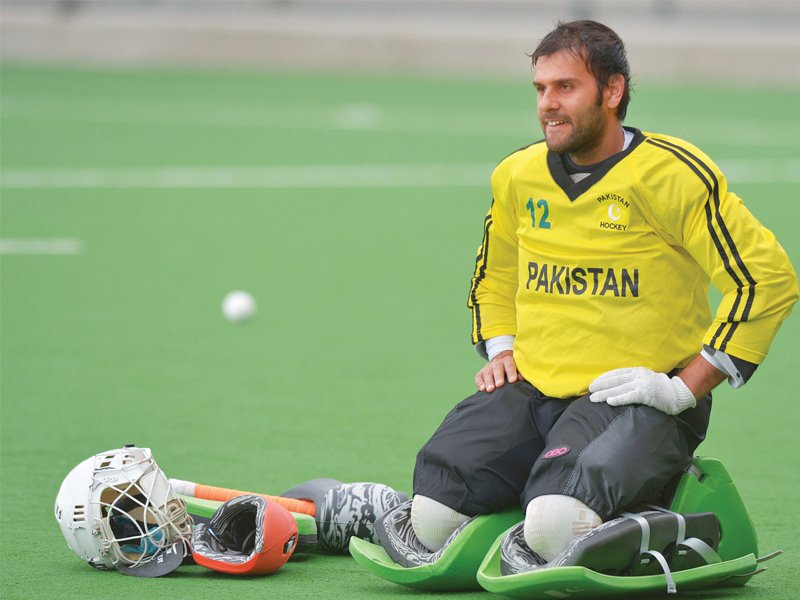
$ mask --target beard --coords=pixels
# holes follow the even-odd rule
[[[574,156],[591,155],[596,148],[602,143],[603,134],[607,126],[606,118],[601,108],[599,103],[590,107],[575,118],[568,121],[572,131],[568,136],[555,138],[549,135],[546,127],[542,124],[548,149],[559,154],[567,154]],[[541,121],[552,120],[564,120],[548,116]]]

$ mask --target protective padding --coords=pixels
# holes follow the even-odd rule
[[[376,542],[374,524],[383,514],[406,500],[406,495],[383,484],[367,482],[344,483],[330,478],[318,478],[304,482],[281,494],[282,497],[309,500],[313,501],[316,508],[315,515],[318,537],[318,550],[329,553],[347,553],[351,536]]]
[[[415,536],[423,546],[433,552],[440,550],[456,530],[464,523],[469,520],[468,516],[458,512],[447,506],[431,498],[418,494],[413,499],[409,513],[410,519]],[[384,546],[382,532],[379,527],[379,540]]]
[[[640,597],[646,594],[663,594],[666,590],[666,575],[656,575],[628,577],[605,575],[579,566],[561,567],[505,576],[500,576],[500,538],[490,550],[478,571],[477,580],[484,589],[510,597],[532,600],[549,600],[553,598],[586,599],[607,598]],[[717,585],[726,581],[732,577],[746,575],[756,570],[755,556],[751,554],[734,560],[671,573],[679,592],[698,590]]]
[[[291,514],[297,525],[299,537],[295,553],[307,551],[315,546],[317,542],[317,529],[314,517],[305,514],[292,512]],[[224,502],[218,501],[201,499],[188,496],[180,496],[185,501],[187,508],[187,512],[192,516],[196,523],[208,523],[216,511]]]
[[[396,563],[381,546],[356,538],[351,538],[349,547],[350,552],[357,562],[379,577],[395,583],[414,588],[435,591],[479,589],[476,573],[489,548],[502,532],[524,519],[520,509],[490,515],[480,516],[471,521],[455,539],[445,548],[437,561],[430,564],[407,568]]]
[[[756,570],[757,543],[754,528],[740,496],[724,466],[718,460],[709,458],[696,458],[691,469],[681,478],[669,509],[679,513],[714,512],[719,520],[721,535],[718,553],[723,562],[671,573],[679,592],[696,590],[710,587],[743,585]],[[595,598],[640,596],[649,593],[663,593],[666,589],[666,575],[619,576],[605,575],[580,566],[559,567],[503,576],[500,569],[500,546],[504,532],[495,542],[478,569],[477,580],[484,589],[507,596],[530,599],[569,598]]]
[[[590,531],[603,523],[601,517],[588,506],[576,498],[561,494],[548,494],[539,496],[530,501],[527,505],[523,530],[526,545],[542,559],[549,561],[556,557],[575,537]]]
[[[714,512],[720,524],[721,536],[718,554],[723,561],[729,560],[751,554],[758,556],[758,544],[755,529],[739,493],[726,469],[719,460],[705,457],[695,457],[692,469],[681,478],[670,506],[670,510],[681,513]]]
[[[518,544],[525,543],[521,538],[522,525],[515,526],[501,544],[501,574],[508,575],[527,572],[536,569],[550,569],[571,566],[580,566],[605,575],[637,576],[664,574],[663,566],[654,553],[641,556],[642,548],[659,553],[672,571],[682,571],[720,561],[714,550],[719,544],[719,525],[713,513],[698,513],[678,516],[675,512],[650,510],[638,514],[636,519],[623,517],[611,520],[569,542],[559,554],[542,566],[536,558],[527,554]]]
[[[192,555],[195,562],[212,570],[235,575],[261,575],[274,572],[281,568],[296,549],[298,534],[296,523],[286,508],[261,496],[253,495],[243,495],[224,502],[216,511],[208,524],[198,524],[192,532]]]

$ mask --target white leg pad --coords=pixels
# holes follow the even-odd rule
[[[411,510],[411,521],[414,532],[422,544],[428,548],[431,552],[435,552],[442,548],[449,537],[462,523],[470,518],[430,498],[420,495],[414,495]]]
[[[564,549],[572,539],[589,531],[602,523],[602,519],[586,505],[573,497],[562,495],[545,495],[533,499],[527,506],[523,532],[525,540],[529,547],[545,560],[550,561]]]

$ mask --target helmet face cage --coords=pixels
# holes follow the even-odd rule
[[[121,453],[112,457],[100,456],[93,475],[93,484],[103,491],[91,501],[99,509],[94,513],[99,516],[99,525],[104,539],[118,561],[131,566],[136,566],[154,559],[167,548],[184,539],[190,532],[190,522],[184,502],[174,493],[167,478],[149,455],[140,457],[127,453]],[[109,483],[107,468],[117,478]]]
[[[146,448],[127,447],[99,454],[85,462],[92,462],[90,481],[84,476],[71,480],[78,467],[65,479],[57,501],[57,515],[70,547],[90,564],[102,568],[136,567],[155,560],[168,548],[178,542],[186,543],[191,533],[191,519],[187,513],[185,503],[173,490],[166,476],[153,459],[150,450]],[[77,515],[85,521],[83,526],[72,516],[73,507],[61,497],[88,499],[79,503],[85,507],[83,515],[74,507]],[[84,488],[70,492],[75,486]],[[82,530],[87,525],[91,533]]]

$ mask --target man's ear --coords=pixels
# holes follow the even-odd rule
[[[604,93],[606,100],[606,104],[609,108],[614,109],[618,108],[624,94],[625,86],[625,77],[621,74],[617,73],[610,77],[606,86]]]

